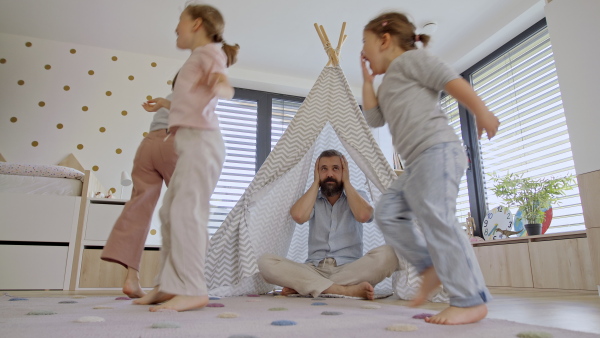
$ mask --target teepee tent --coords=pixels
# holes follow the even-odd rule
[[[289,214],[289,209],[305,192],[314,180],[314,164],[321,151],[328,149],[335,149],[343,153],[349,161],[351,181],[355,189],[366,191],[374,205],[382,193],[392,183],[396,176],[377,144],[350,89],[339,63],[339,53],[345,37],[343,24],[337,48],[333,49],[322,26],[314,25],[330,60],[323,70],[293,119],[243,195],[211,239],[206,265],[206,274],[210,295],[229,296],[269,292],[274,288],[263,280],[258,271],[257,260],[263,254],[270,253],[286,257],[295,261],[303,262],[307,259],[308,224],[296,224]],[[364,223],[364,252],[384,244],[383,237],[374,223]],[[392,292],[391,280],[389,278],[378,285],[377,292]],[[401,267],[406,272],[407,264],[402,260]]]

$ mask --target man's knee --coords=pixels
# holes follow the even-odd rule
[[[262,269],[272,265],[279,260],[277,255],[266,253],[268,254],[263,254],[257,261],[257,263],[259,270],[264,270]]]
[[[381,263],[384,267],[394,267],[394,271],[399,269],[399,261],[397,256],[394,250],[391,246],[387,245],[383,245],[369,251],[367,254],[372,255],[377,257],[376,261]]]

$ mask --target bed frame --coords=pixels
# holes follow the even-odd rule
[[[88,200],[96,191],[106,191],[91,170],[85,170],[72,153],[58,164],[82,171],[85,175],[81,196],[36,195],[30,194],[0,193],[0,272],[0,290],[28,289],[49,289],[74,290],[76,271],[78,264],[81,241],[84,217]],[[0,153],[0,161],[4,159]]]

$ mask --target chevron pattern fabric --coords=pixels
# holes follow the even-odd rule
[[[422,278],[418,274],[417,269],[405,261],[400,264],[405,266],[405,269],[402,269],[396,272],[392,275],[392,286],[395,293],[400,299],[409,300],[413,299],[420,287]],[[440,302],[449,303],[449,296],[443,289],[431,295],[428,300],[432,302]]]
[[[325,149],[337,149],[345,155],[349,163],[353,185],[358,189],[366,191],[374,205],[384,189],[390,186],[396,176],[376,142],[351,91],[340,67],[325,67],[292,121],[268,157],[243,195],[211,239],[206,265],[206,274],[210,294],[220,296],[233,296],[271,291],[273,287],[265,282],[258,273],[257,258],[266,253],[273,253],[302,263],[307,259],[308,225],[298,225],[290,217],[289,210],[295,201],[302,196],[313,180],[314,163],[319,154]],[[392,278],[388,278],[377,286],[377,292],[384,293],[407,286],[419,278],[413,268],[407,278],[403,275],[395,277],[397,281],[393,287]],[[364,252],[384,244],[383,236],[375,224],[364,225]]]

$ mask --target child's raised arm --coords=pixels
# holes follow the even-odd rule
[[[485,130],[489,139],[495,136],[496,133],[500,124],[499,120],[493,113],[489,111],[485,104],[473,89],[467,81],[462,78],[458,78],[448,82],[445,86],[445,91],[456,99],[462,104],[467,107],[470,112],[475,116],[478,134],[478,138],[480,139],[484,130]]]
[[[198,81],[198,86],[207,86],[212,93],[219,98],[228,100],[233,98],[234,94],[234,89],[229,83],[228,79],[226,75],[221,73],[211,73]]]

